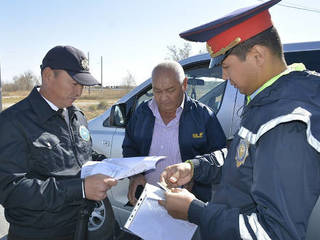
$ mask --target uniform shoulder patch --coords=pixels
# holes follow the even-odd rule
[[[240,141],[237,147],[236,157],[235,158],[236,162],[236,166],[239,167],[243,164],[245,163],[246,159],[248,156],[249,147],[250,143],[245,139],[240,139]]]

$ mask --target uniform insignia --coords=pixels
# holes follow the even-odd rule
[[[194,133],[193,132],[192,137],[195,138],[202,138],[203,136],[203,132],[198,133],[200,134]]]
[[[90,139],[90,135],[88,130],[85,126],[81,125],[79,129],[79,133],[82,139],[86,141],[89,141]]]
[[[86,58],[82,58],[80,62],[81,66],[83,70],[89,71],[89,63],[87,59]]]
[[[236,156],[235,158],[237,167],[239,167],[243,164],[244,164],[247,157],[248,157],[249,143],[247,140],[243,139],[241,139],[239,144],[237,148]]]

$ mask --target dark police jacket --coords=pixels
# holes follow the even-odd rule
[[[195,157],[195,156],[209,153],[218,149],[225,147],[226,143],[226,138],[220,124],[215,115],[207,106],[192,99],[185,94],[185,101],[179,124],[179,144],[182,162]],[[144,156],[148,156],[152,140],[155,118],[147,103],[147,102],[141,104],[133,115],[127,126],[125,136],[123,143],[123,157]],[[201,199],[205,201],[209,201],[211,197],[211,184],[203,184],[195,182],[193,189],[193,193],[197,195]]]
[[[0,204],[4,205],[6,218],[10,225],[9,231],[19,236],[33,238],[65,236],[74,232],[82,197],[82,187],[79,175],[82,164],[91,159],[91,141],[87,126],[87,122],[82,112],[74,106],[68,108],[70,120],[70,133],[64,119],[50,107],[38,92],[35,87],[28,97],[4,111],[0,115]]]
[[[189,210],[189,221],[199,225],[203,239],[304,239],[309,218],[320,192],[320,77],[307,71],[295,71],[281,77],[274,83],[261,92],[245,107],[240,128],[231,145],[222,172],[222,179],[213,199],[213,203],[206,204],[197,200],[192,201]],[[214,167],[204,160],[194,160],[195,168],[194,178],[202,182],[211,181],[215,171]]]

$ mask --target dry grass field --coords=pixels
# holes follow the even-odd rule
[[[132,89],[120,89],[90,88],[86,87],[83,91],[81,98],[77,100],[74,104],[82,110],[85,114],[88,119],[89,120],[99,115],[114,104],[114,103]],[[18,91],[16,92],[2,92],[2,108],[3,110],[26,97],[29,93],[29,91]]]

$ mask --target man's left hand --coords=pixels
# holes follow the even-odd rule
[[[167,191],[165,194],[166,200],[159,200],[159,204],[166,208],[169,214],[170,215],[174,218],[186,220],[188,220],[188,213],[189,207],[191,203],[196,197],[186,189],[174,188],[170,190],[172,191]]]

